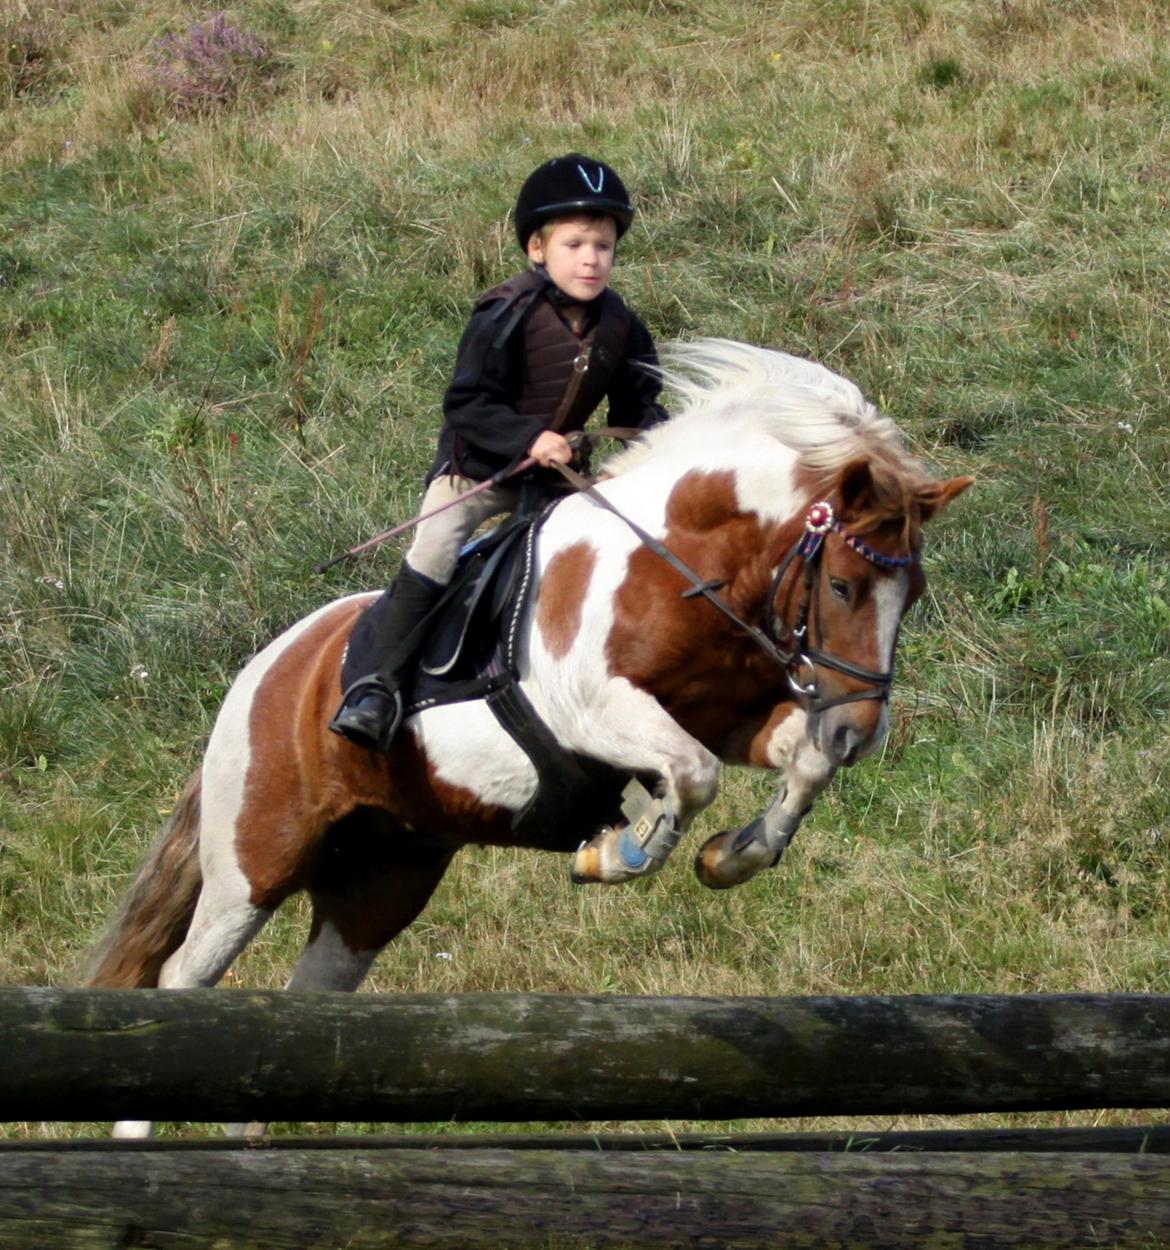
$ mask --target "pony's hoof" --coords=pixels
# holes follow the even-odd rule
[[[600,835],[591,841],[582,843],[573,855],[570,864],[570,879],[573,884],[579,885],[599,883],[603,882],[600,850],[596,844]]]
[[[608,828],[580,846],[574,854],[570,866],[570,879],[575,884],[617,884],[656,873],[666,860],[632,852],[627,844],[624,855],[622,843],[625,831]]]
[[[726,889],[743,884],[764,868],[773,866],[781,856],[753,837],[745,837],[747,830],[737,832],[725,831],[712,836],[699,848],[694,861],[695,874],[702,885],[712,889]]]
[[[229,1138],[249,1140],[257,1140],[266,1136],[268,1126],[266,1122],[250,1121],[225,1123],[223,1127],[224,1135]]]
[[[672,810],[663,799],[650,794],[638,779],[631,777],[622,793],[622,811],[628,823],[621,827],[608,827],[580,846],[574,856],[570,871],[571,880],[577,884],[599,883],[615,884],[650,875],[661,868],[679,840],[682,832],[674,820]]]
[[[116,1139],[136,1140],[153,1138],[154,1134],[154,1125],[152,1121],[134,1121],[127,1120],[114,1122],[110,1136]]]

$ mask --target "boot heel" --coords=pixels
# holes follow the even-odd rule
[[[383,688],[371,688],[351,706],[344,704],[329,723],[328,728],[353,743],[374,750],[387,751],[401,723],[403,707],[400,693],[387,691]]]

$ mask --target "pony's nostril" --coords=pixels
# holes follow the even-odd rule
[[[851,765],[857,757],[860,746],[859,736],[851,725],[843,724],[837,728],[833,736],[833,754],[839,765],[846,766]]]

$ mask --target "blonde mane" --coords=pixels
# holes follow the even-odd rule
[[[709,448],[763,432],[796,453],[802,466],[827,483],[846,465],[862,457],[869,462],[878,496],[875,516],[904,515],[934,480],[924,466],[910,454],[895,423],[866,398],[855,384],[815,362],[780,352],[723,339],[712,338],[666,345],[659,373],[676,398],[672,419],[648,431],[640,440],[604,463],[602,471],[611,476],[622,474],[651,456]]]

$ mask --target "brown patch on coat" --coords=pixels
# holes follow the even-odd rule
[[[540,581],[535,622],[547,649],[555,659],[562,659],[569,653],[580,631],[584,603],[597,561],[596,551],[588,542],[578,541],[554,555]]]
[[[645,547],[630,557],[627,575],[615,596],[615,622],[605,648],[609,671],[653,695],[685,730],[726,761],[760,762],[759,751],[768,731],[796,706],[784,669],[748,635],[702,598],[682,599],[688,581]],[[757,514],[738,512],[734,474],[693,472],[679,480],[667,503],[665,545],[703,579],[724,583],[716,593],[741,619],[758,627],[763,623],[773,572],[804,531],[803,510],[782,524],[763,521]],[[871,472],[866,462],[854,461],[830,475],[798,467],[793,484],[796,498],[829,499],[851,525],[860,518],[872,524],[866,542],[887,554],[905,554],[907,537],[916,543],[920,524],[967,485],[967,480],[935,484],[909,471],[900,476],[892,471]],[[852,551],[835,535],[826,544],[823,570],[810,606],[810,630],[815,641],[831,619],[835,642],[826,649],[876,669],[870,583],[888,575]],[[776,610],[791,627],[802,596],[803,564],[796,560],[778,588]],[[825,694],[839,696],[871,688],[865,681],[820,667],[817,677]],[[836,565],[861,588],[847,613],[830,598],[828,574]],[[867,700],[851,706],[849,713],[863,727],[881,711],[879,703]],[[917,563],[910,568],[911,590],[906,606],[922,591],[923,577]]]
[[[362,784],[355,795],[339,805],[337,789],[349,785],[350,775],[327,784],[321,749],[328,722],[340,698],[340,662],[345,645],[356,618],[373,597],[342,601],[301,632],[268,669],[255,689],[248,715],[249,762],[237,824],[236,849],[239,865],[251,887],[251,902],[270,910],[311,881],[322,838],[333,822],[362,801],[371,787]]]
[[[734,471],[729,470],[711,472],[693,470],[679,479],[667,499],[665,516],[668,529],[686,529],[698,532],[712,531],[739,513]]]
[[[376,595],[341,602],[306,629],[271,665],[253,695],[248,727],[251,753],[236,838],[237,860],[251,887],[251,902],[271,910],[292,894],[329,878],[339,835],[346,832],[383,842],[403,864],[414,864],[419,884],[442,876],[435,857],[445,858],[470,841],[510,845],[511,812],[481,802],[470,790],[442,781],[412,733],[399,733],[388,754],[362,749],[327,729],[340,699],[340,659],[357,615]],[[403,914],[414,904],[404,899]],[[404,890],[412,873],[403,873]]]
[[[711,604],[701,598],[682,599],[688,581],[648,548],[640,547],[631,554],[627,574],[615,597],[615,620],[605,647],[609,670],[652,694],[684,729],[725,760],[743,760],[752,739],[787,691],[784,673],[770,657]],[[742,618],[758,617],[780,554],[796,541],[799,525],[764,523],[757,514],[740,512],[733,473],[691,471],[674,486],[666,506],[665,545],[702,578],[725,583],[717,593]]]

